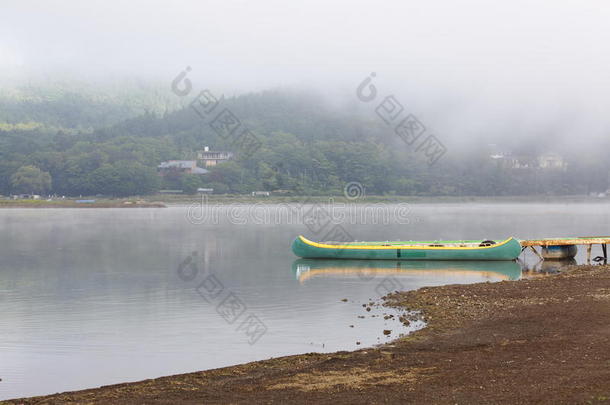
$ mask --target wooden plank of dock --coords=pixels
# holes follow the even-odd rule
[[[598,236],[594,237],[584,237],[562,238],[530,239],[532,240],[520,240],[522,247],[539,246],[545,247],[552,246],[579,245],[591,245],[596,244],[605,245],[610,243],[610,236]]]

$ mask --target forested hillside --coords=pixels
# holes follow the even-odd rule
[[[251,154],[238,153],[235,159],[212,168],[208,174],[159,177],[156,167],[161,161],[173,159],[194,159],[196,151],[208,146],[214,150],[235,151],[238,147],[232,140],[221,137],[190,108],[163,108],[162,98],[152,95],[150,105],[105,97],[94,98],[71,92],[58,93],[57,97],[5,94],[0,99],[0,194],[27,192],[28,181],[39,182],[38,191],[63,195],[137,195],[153,193],[160,189],[180,189],[191,193],[198,187],[211,187],[218,193],[245,193],[257,190],[281,190],[295,194],[340,194],[346,182],[361,182],[369,194],[428,195],[479,195],[580,194],[592,191],[605,191],[608,186],[608,166],[602,153],[594,153],[586,163],[568,159],[568,170],[508,169],[491,160],[485,145],[457,150],[450,149],[434,166],[428,165],[424,156],[408,146],[374,115],[356,114],[347,110],[329,107],[317,96],[279,91],[271,91],[230,98],[223,103],[256,137],[260,144]]]
[[[27,84],[18,84],[12,85],[0,82],[0,130],[8,131],[13,129],[53,131],[61,131],[69,133],[88,132],[112,125],[147,112],[161,112],[178,107],[174,96],[161,88],[136,84],[128,82],[120,82],[111,87],[88,84],[84,82],[64,82],[60,81],[41,84],[40,80]]]

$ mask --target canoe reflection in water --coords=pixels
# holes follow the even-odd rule
[[[378,277],[394,276],[435,278],[437,277],[450,278],[459,284],[461,278],[468,279],[474,277],[485,279],[516,280],[521,277],[521,265],[514,261],[442,261],[415,261],[383,260],[297,259],[293,262],[292,269],[297,280],[302,283],[313,278],[358,278],[365,281]]]

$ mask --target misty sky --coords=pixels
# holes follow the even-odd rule
[[[354,99],[354,88],[371,72],[377,72],[377,86],[382,94],[393,94],[424,121],[433,122],[437,131],[457,135],[516,132],[530,136],[553,133],[590,139],[609,133],[610,123],[605,110],[610,100],[610,3],[602,1],[385,1],[315,1],[299,2],[275,1],[52,1],[2,0],[0,7],[0,73],[6,77],[74,76],[94,81],[125,77],[169,83],[185,66],[191,66],[194,85],[234,93],[278,87],[312,88],[330,95]]]

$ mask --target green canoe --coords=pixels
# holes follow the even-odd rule
[[[320,243],[311,241],[302,236],[298,236],[292,244],[292,249],[295,255],[304,258],[349,259],[381,259],[404,260],[515,260],[521,252],[520,242],[512,237],[502,241],[477,240],[457,241],[383,242],[326,242]]]

